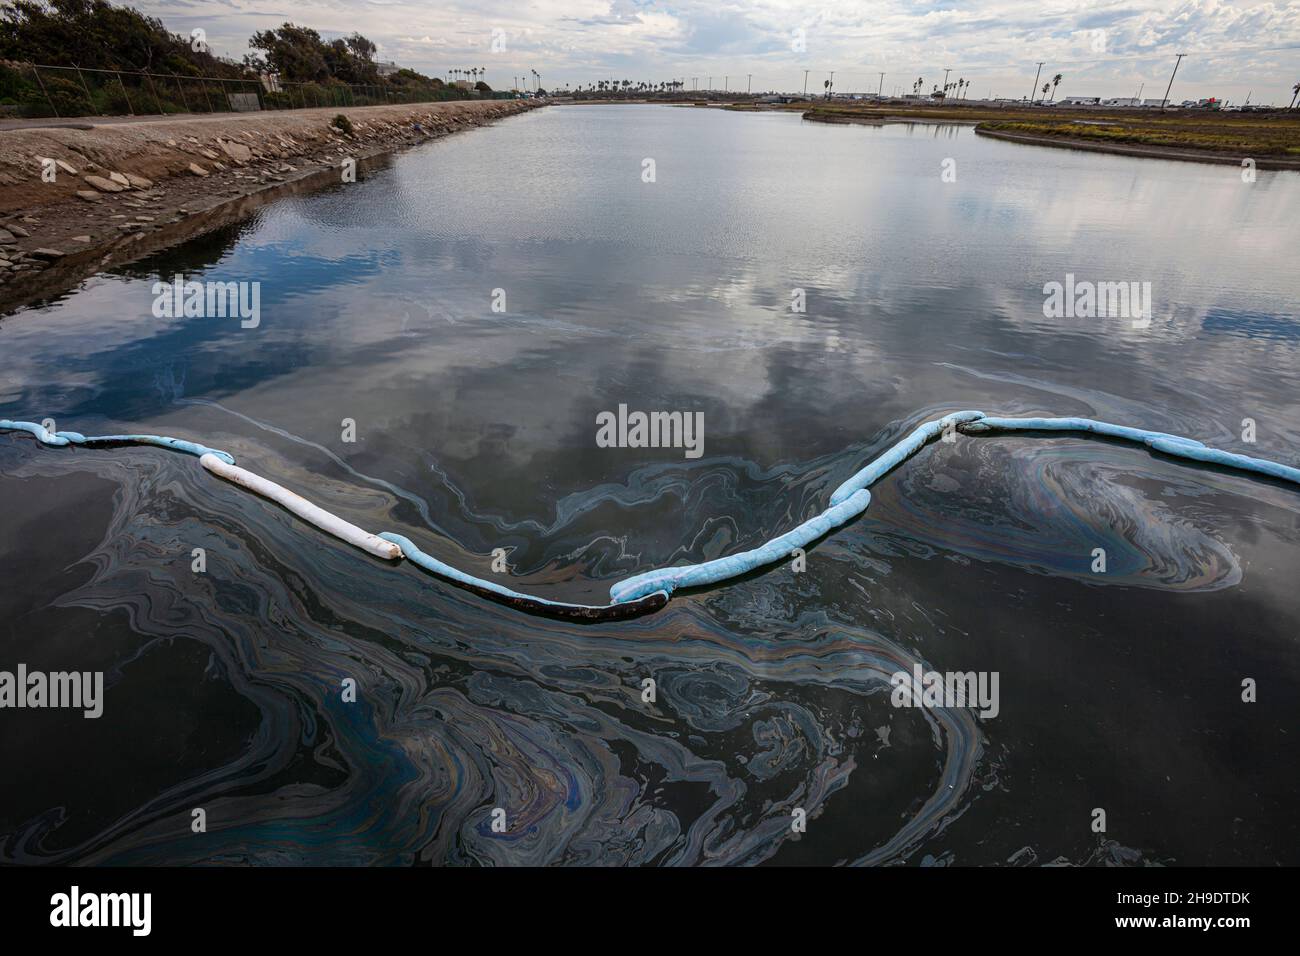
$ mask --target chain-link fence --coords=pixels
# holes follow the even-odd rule
[[[211,77],[141,71],[109,70],[15,62],[0,63],[0,118],[51,118],[158,115],[402,104],[478,98],[478,93],[449,86],[440,87],[388,84],[360,84],[265,81],[258,77]]]

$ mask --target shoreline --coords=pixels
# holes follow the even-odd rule
[[[539,107],[537,101],[491,100],[241,114],[98,124],[56,125],[0,130],[0,316],[49,300],[108,267],[123,265],[244,219],[264,205],[290,196],[306,194],[339,182],[344,158],[355,159],[357,174],[372,170],[398,150]],[[353,122],[353,137],[347,137],[329,124],[340,113]]]
[[[1228,165],[1240,167],[1246,156],[1173,147],[1133,144],[1106,143],[1070,138],[987,129],[977,124],[975,131],[977,135],[1025,145],[1042,146],[1132,157]],[[1252,158],[1257,169],[1266,170],[1300,171],[1300,158],[1295,160],[1262,155]]]
[[[870,120],[879,119],[886,125],[897,123],[972,125],[977,135],[1025,145],[1077,150],[1146,159],[1157,159],[1241,166],[1245,158],[1253,160],[1255,168],[1263,170],[1300,170],[1300,114],[1293,116],[1287,111],[1258,115],[1186,110],[1151,112],[1120,109],[1088,111],[1051,106],[1031,108],[958,103],[953,105],[879,106],[853,107],[821,103],[801,112],[804,120],[834,124],[857,122],[863,125],[877,125]],[[1054,127],[1064,124],[1108,127],[1127,134],[1124,138],[1098,137],[1003,127],[1009,125]],[[1173,137],[1187,142],[1168,142]]]

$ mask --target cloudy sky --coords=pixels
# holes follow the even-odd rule
[[[1300,76],[1300,0],[887,0],[744,0],[291,0],[125,0],[181,34],[201,26],[217,53],[241,58],[250,33],[288,21],[315,28],[328,37],[359,31],[380,45],[380,56],[434,75],[455,68],[485,67],[490,85],[508,88],[515,77],[536,69],[550,90],[607,79],[659,82],[675,78],[697,87],[798,91],[808,70],[809,90],[819,88],[833,69],[837,92],[874,91],[883,85],[886,93],[924,76],[926,89],[943,79],[943,69],[973,81],[968,96],[1027,96],[1039,59],[1046,75],[1065,75],[1057,95],[1162,95],[1177,53],[1186,52],[1171,99],[1217,96],[1235,101],[1287,103]]]

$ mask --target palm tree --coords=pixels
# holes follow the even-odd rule
[[[1063,75],[1059,73],[1052,78],[1052,98],[1054,101],[1054,97],[1056,88],[1063,79]]]
[[[1297,82],[1293,88],[1293,98],[1291,102],[1290,109],[1294,109],[1297,97],[1300,97],[1300,82]]]
[[[1044,83],[1042,88],[1043,98],[1043,102],[1045,102],[1048,93],[1051,88],[1050,83]]]

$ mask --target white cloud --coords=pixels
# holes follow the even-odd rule
[[[359,31],[378,43],[384,57],[435,75],[452,68],[487,67],[489,82],[508,83],[510,77],[536,68],[551,87],[609,78],[656,81],[698,76],[702,88],[711,73],[718,88],[726,75],[734,89],[753,73],[753,89],[799,89],[807,68],[820,80],[835,69],[837,90],[876,90],[882,70],[888,86],[941,81],[944,67],[975,81],[971,94],[1026,95],[1037,60],[1046,60],[1045,72],[1066,74],[1060,94],[1133,94],[1141,83],[1161,94],[1176,52],[1187,52],[1175,93],[1240,98],[1253,89],[1257,100],[1289,100],[1290,86],[1300,78],[1300,1],[1218,0],[1040,0],[837,0],[830,2],[783,0],[538,0],[525,5],[513,0],[446,0],[435,5],[409,0],[305,0],[282,6],[238,0],[137,0],[134,5],[181,33],[202,25],[219,53],[242,57],[250,33],[290,20],[330,36]],[[807,53],[791,50],[791,31],[806,30]],[[506,51],[491,53],[492,29],[505,30]],[[1105,52],[1098,54],[1090,44],[1096,30],[1105,30]]]

